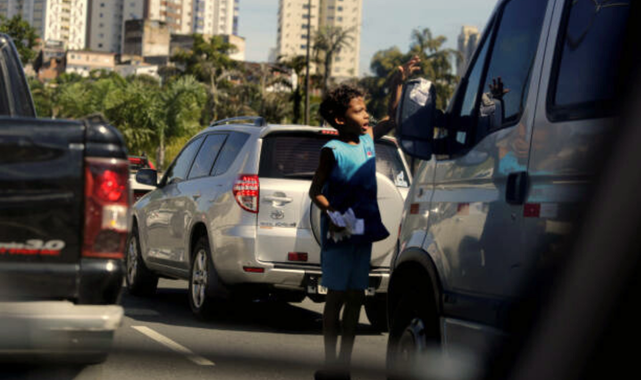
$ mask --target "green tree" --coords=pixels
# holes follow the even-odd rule
[[[38,35],[37,30],[33,27],[19,15],[13,17],[9,19],[0,14],[0,32],[5,33],[12,37],[14,43],[19,53],[23,65],[32,61],[36,56],[36,52],[34,49]]]
[[[279,62],[284,66],[295,72],[297,78],[295,83],[292,83],[292,90],[290,98],[292,102],[292,111],[293,109],[292,122],[298,125],[301,121],[301,111],[304,95],[306,60],[306,56],[296,56],[292,57],[280,57]]]
[[[207,41],[201,34],[193,34],[194,42],[192,50],[182,50],[178,52],[172,57],[172,61],[182,65],[185,73],[192,75],[199,80],[208,85],[210,98],[211,119],[214,120],[218,119],[217,109],[220,102],[221,95],[219,90],[226,88],[224,82],[228,80],[236,63],[228,56],[235,51],[236,47],[232,44],[225,42],[222,36],[214,35]]]
[[[331,74],[333,61],[338,54],[344,49],[352,46],[354,28],[346,29],[339,27],[326,26],[320,29],[315,36],[313,48],[314,52],[315,60],[320,65],[322,74],[322,90],[324,94],[327,91]]]
[[[444,49],[443,45],[446,41],[446,37],[442,36],[434,37],[429,28],[425,28],[421,30],[415,29],[412,33],[412,41],[409,56],[418,55],[422,61],[422,75],[434,82],[436,88],[437,98],[437,106],[442,109],[446,108],[447,103],[453,94],[459,79],[456,75],[452,73],[452,65],[453,59],[460,57],[460,53],[453,49]]]
[[[459,54],[455,50],[441,48],[447,39],[443,36],[434,37],[428,27],[421,30],[417,29],[412,31],[412,41],[408,52],[404,53],[397,47],[379,51],[373,56],[370,67],[374,75],[363,78],[359,83],[368,93],[368,109],[374,116],[379,118],[386,115],[389,96],[388,91],[388,83],[397,67],[407,61],[413,56],[418,55],[421,59],[421,69],[419,75],[432,81],[436,87],[437,97],[437,107],[444,109],[454,92],[458,79],[452,72],[451,60]]]

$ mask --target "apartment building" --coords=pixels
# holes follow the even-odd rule
[[[116,65],[115,54],[113,53],[97,52],[93,52],[81,50],[68,50],[66,54],[66,66],[65,73],[75,73],[87,77],[94,70],[100,70],[113,71]]]
[[[332,27],[350,31],[352,37],[349,48],[345,48],[333,58],[331,78],[339,80],[357,76],[359,71],[359,62],[363,0],[280,0],[279,4],[278,25],[277,56],[288,56],[305,55],[307,48],[307,34],[311,33],[311,40],[312,44],[316,33],[324,27]]]
[[[128,20],[136,20],[144,18],[145,0],[90,0],[89,7],[89,16],[87,22],[87,47],[92,50],[96,51],[111,52],[118,53],[122,51],[124,32],[124,22]]]
[[[145,2],[145,18],[166,22],[173,34],[188,34],[197,33],[206,35],[223,34],[237,34],[239,0],[137,0]]]
[[[19,15],[28,22],[37,30],[41,39],[45,41],[58,41],[63,43],[67,49],[80,49],[85,48],[86,44],[87,24],[88,8],[89,0],[0,0],[0,13],[7,17],[12,17],[15,15]]]

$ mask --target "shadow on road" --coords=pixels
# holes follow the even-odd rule
[[[121,305],[125,308],[125,315],[135,320],[173,325],[224,330],[259,332],[268,332],[288,334],[322,334],[322,314],[293,304],[274,301],[241,301],[220,303],[220,309],[206,320],[199,320],[192,314],[188,300],[187,289],[159,287],[154,296],[145,298],[133,296],[123,289]],[[359,324],[358,335],[379,335],[380,333],[367,324]]]

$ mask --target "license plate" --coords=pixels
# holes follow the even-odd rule
[[[313,275],[312,275],[308,277],[307,284],[307,293],[312,294],[317,294],[326,295],[327,293],[327,288],[321,285],[321,276]]]

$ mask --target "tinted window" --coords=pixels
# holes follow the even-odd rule
[[[259,176],[270,178],[303,179],[312,179],[319,162],[321,148],[330,140],[330,136],[307,134],[274,134],[264,138],[262,149]],[[381,141],[376,143],[376,162],[377,172],[384,174],[400,187],[409,187],[409,180],[396,147],[393,143]]]
[[[22,65],[17,56],[12,53],[11,49],[7,48],[2,49],[3,57],[7,72],[7,76],[10,82],[8,88],[12,95],[14,111],[17,116],[33,117],[35,116],[35,112],[30,94],[28,85],[23,76],[23,70]]]
[[[185,179],[197,152],[204,139],[205,138],[201,137],[189,143],[181,152],[174,161],[168,170],[163,180],[163,185],[181,181]]]
[[[524,107],[541,32],[547,1],[513,0],[506,5],[501,16],[499,27],[492,47],[489,64],[481,92],[479,119],[477,135],[477,140],[493,130],[515,124],[519,120]]]
[[[551,87],[551,108],[553,120],[561,120],[597,117],[611,113],[612,100],[621,88],[617,85],[620,65],[624,50],[630,4],[630,0],[619,0],[611,2],[596,2],[592,0],[578,0],[569,2],[564,19],[564,29],[560,35],[555,60],[555,72]]]
[[[212,170],[212,175],[217,176],[226,173],[238,155],[240,151],[249,137],[247,134],[234,132],[228,138]]]
[[[321,136],[317,137],[309,134],[290,135],[274,134],[266,137],[263,141],[259,173],[259,176],[273,178],[311,179],[318,166],[320,151],[323,145],[329,141],[329,137]]]
[[[210,173],[215,161],[219,154],[220,150],[224,143],[227,136],[226,134],[216,134],[207,136],[195,159],[188,177],[190,179],[206,176]]]
[[[5,78],[3,66],[0,61],[0,115],[4,115],[8,116],[11,114],[9,105],[7,97],[7,89],[5,83]]]
[[[476,49],[478,53],[469,70],[461,101],[460,112],[450,127],[451,145],[450,151],[454,153],[469,144],[468,138],[476,123],[475,111],[478,103],[477,101],[480,87],[485,66],[486,59],[490,44],[492,40],[493,32],[490,32],[488,36],[482,41],[480,47]]]

